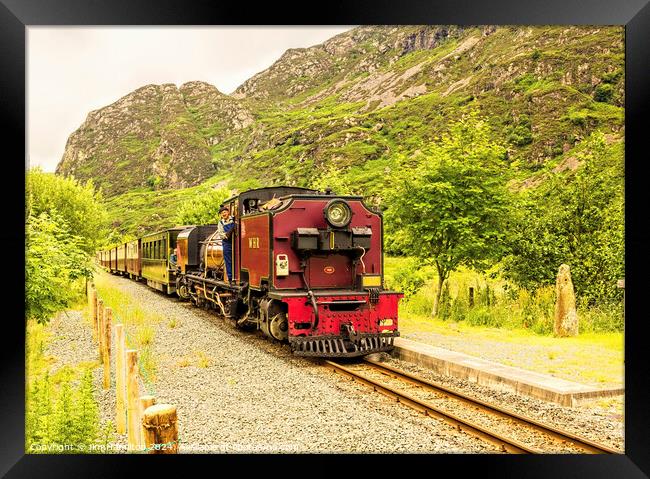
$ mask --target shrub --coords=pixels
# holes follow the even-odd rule
[[[602,83],[597,86],[594,92],[593,97],[595,101],[600,102],[608,103],[612,98],[614,90],[611,84],[606,83]]]
[[[158,189],[161,185],[163,181],[164,180],[160,177],[156,175],[152,175],[147,178],[146,182],[147,186],[154,190]]]
[[[54,313],[67,307],[83,294],[83,281],[77,281],[93,276],[89,257],[82,249],[83,241],[80,237],[68,234],[69,227],[63,218],[55,213],[51,216],[44,212],[36,216],[29,216],[26,227],[26,240],[27,246],[26,257],[25,311],[27,319],[35,319],[41,323],[46,323]]]
[[[588,301],[583,300],[578,303],[579,332],[610,332],[623,331],[624,327],[624,323],[623,304],[619,302],[606,302],[593,306],[589,306]]]
[[[465,314],[465,319],[468,324],[475,326],[481,326],[498,327],[502,326],[502,318],[495,314],[495,311],[485,306],[469,308]]]
[[[618,80],[622,77],[623,73],[623,71],[619,69],[618,69],[613,72],[607,73],[603,75],[602,79],[603,83],[613,84],[618,82]]]
[[[532,133],[530,129],[524,125],[517,125],[507,139],[511,142],[511,143],[518,146],[524,146],[530,144],[533,140]]]
[[[425,283],[425,276],[421,270],[419,269],[417,260],[412,259],[397,270],[394,275],[393,279],[396,284],[397,289],[405,294],[405,298],[407,299],[413,296]]]
[[[185,225],[196,224],[216,224],[219,220],[219,208],[222,202],[230,196],[230,191],[224,188],[212,189],[204,193],[191,198],[180,205],[176,214],[176,220],[177,224]]]
[[[94,388],[91,368],[85,368],[76,387],[74,385],[74,378],[76,371],[68,366],[56,374],[60,377],[57,385],[47,371],[36,377],[30,377],[31,386],[27,391],[26,412],[26,452],[57,452],[74,453],[87,452],[90,446],[100,438],[98,405],[94,397]],[[44,446],[55,446],[50,449],[40,449]]]

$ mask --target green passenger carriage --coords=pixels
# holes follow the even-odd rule
[[[141,237],[141,276],[147,281],[147,285],[167,294],[173,294],[176,290],[176,274],[175,267],[170,267],[170,257],[176,246],[176,241],[179,233],[184,230],[187,226],[183,226],[165,230]]]

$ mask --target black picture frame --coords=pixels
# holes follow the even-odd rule
[[[648,265],[645,248],[649,243],[642,214],[648,205],[643,167],[645,159],[643,117],[648,112],[650,87],[650,11],[649,0],[548,0],[529,2],[514,0],[454,0],[389,2],[385,0],[311,4],[305,3],[264,3],[248,8],[239,2],[227,3],[202,1],[160,0],[150,2],[121,0],[0,0],[0,119],[3,135],[4,221],[0,231],[3,259],[4,299],[17,310],[5,315],[3,341],[0,346],[0,429],[3,441],[0,450],[0,474],[10,477],[109,477],[113,477],[137,463],[155,463],[138,455],[74,456],[24,454],[24,361],[25,327],[19,320],[24,274],[24,204],[14,198],[24,198],[25,171],[18,158],[25,155],[25,131],[26,27],[40,25],[217,25],[434,24],[507,24],[626,25],[626,94],[625,117],[626,141],[626,315],[625,346],[626,366],[625,455],[602,456],[556,455],[533,456],[451,455],[410,456],[406,458],[304,455],[297,459],[270,455],[254,457],[234,456],[216,458],[220,469],[210,473],[229,474],[224,465],[239,467],[239,473],[248,466],[277,466],[276,472],[307,474],[330,471],[332,475],[374,473],[360,466],[366,463],[381,465],[394,460],[418,460],[420,473],[441,475],[444,469],[465,475],[469,468],[479,470],[474,473],[505,477],[646,477],[650,474],[649,363],[644,357],[647,336],[643,331],[642,290]],[[199,456],[181,455],[154,462],[169,467],[169,461],[197,461]]]

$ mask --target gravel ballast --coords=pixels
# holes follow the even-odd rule
[[[159,402],[177,406],[180,453],[222,452],[231,453],[356,453],[416,452],[477,453],[498,453],[498,448],[459,431],[440,420],[424,416],[337,374],[319,365],[317,361],[293,356],[288,346],[272,342],[256,334],[236,330],[216,315],[152,290],[141,283],[101,273],[112,286],[131,297],[141,308],[154,311],[165,320],[149,325],[154,331],[152,350],[157,372],[154,382],[141,381],[141,393],[153,394]],[[566,408],[503,392],[498,392],[453,378],[441,377],[412,364],[394,359],[384,354],[381,358],[393,365],[443,383],[545,421],[549,420],[594,440],[622,448],[622,420],[615,420],[599,410]],[[71,364],[96,359],[96,347],[92,342],[90,325],[79,312],[72,311],[51,324],[51,329],[56,339],[49,345],[49,353],[63,362]],[[114,420],[115,397],[114,388],[106,391],[101,388],[102,368],[96,367],[95,377],[102,418]],[[116,436],[116,443],[126,445],[126,436]],[[128,334],[135,334],[135,330],[128,326]]]

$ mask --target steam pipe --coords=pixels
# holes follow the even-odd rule
[[[314,310],[315,317],[315,321],[312,325],[312,329],[315,329],[318,325],[319,321],[319,317],[318,308],[314,294],[306,280],[304,269],[300,272],[304,283],[307,289],[307,293],[311,301],[312,306]]]

